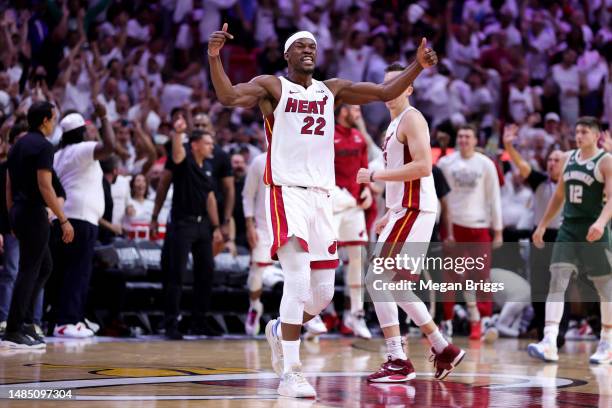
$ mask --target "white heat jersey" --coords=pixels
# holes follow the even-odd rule
[[[281,96],[274,113],[265,117],[265,128],[268,147],[268,153],[264,179],[265,185],[286,186],[319,187],[330,191],[335,185],[334,156],[334,96],[327,86],[322,82],[312,79],[312,83],[307,89],[280,76],[282,89]]]
[[[427,212],[437,212],[438,202],[435,189],[433,176],[431,175],[419,179],[406,182],[386,181],[386,207],[392,210],[397,210],[405,208]],[[384,151],[383,155],[386,169],[397,169],[412,161],[408,146],[399,142],[396,135],[398,127],[404,114],[411,110],[417,111],[415,108],[410,106],[391,122],[387,130],[384,145]],[[429,141],[429,131],[427,137]]]

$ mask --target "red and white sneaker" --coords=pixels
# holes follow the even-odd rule
[[[474,322],[470,322],[470,332],[469,339],[472,340],[481,340],[482,334],[482,330],[481,323],[480,321],[476,321]]]
[[[370,382],[385,383],[404,382],[415,378],[416,374],[413,366],[409,359],[405,360],[399,359],[392,360],[389,356],[387,362],[382,364],[378,371],[368,376],[367,379]]]
[[[53,333],[54,337],[75,338],[85,338],[94,336],[94,332],[86,327],[84,323],[79,322],[75,325],[73,324],[68,324],[56,326]]]
[[[433,347],[431,350],[433,354],[430,359],[434,363],[435,372],[434,377],[440,380],[444,379],[463,359],[465,355],[465,351],[450,343],[441,353],[436,353]]]
[[[263,305],[260,303],[254,307],[250,307],[247,316],[245,323],[245,332],[247,335],[254,336],[258,335],[260,330],[260,319],[263,313]]]

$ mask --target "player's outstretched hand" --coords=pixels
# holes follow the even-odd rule
[[[228,24],[224,23],[222,27],[221,31],[216,31],[212,33],[209,37],[208,48],[208,54],[211,56],[218,56],[221,49],[225,45],[226,40],[235,38],[231,34],[227,32]]]
[[[362,184],[366,183],[370,183],[371,179],[370,181],[371,170],[370,170],[366,168],[360,168],[357,174],[356,181],[356,182]]]
[[[432,49],[427,47],[427,41],[425,37],[423,37],[421,42],[417,50],[416,57],[418,63],[424,68],[428,68],[433,66],[437,64],[438,58],[436,52]]]
[[[540,249],[544,248],[544,243],[543,236],[544,238],[545,229],[540,227],[537,227],[532,236],[532,240],[535,246]]]
[[[590,226],[590,227],[587,234],[586,239],[589,242],[595,242],[600,240],[603,235],[605,227],[596,222]]]

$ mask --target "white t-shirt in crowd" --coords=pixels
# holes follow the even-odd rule
[[[130,185],[130,178],[119,175],[116,180],[115,183],[111,184],[111,194],[113,201],[113,206],[112,223],[115,224],[121,225],[128,205],[131,198]]]
[[[449,213],[453,224],[469,228],[492,228],[496,230],[501,230],[503,226],[502,221],[500,190],[498,175],[494,163],[486,156],[478,152],[468,159],[463,158],[458,151],[440,159],[437,164],[442,171],[451,189],[447,200],[449,207]]]
[[[136,19],[130,19],[127,24],[127,36],[143,42],[148,42],[151,38],[150,27],[141,25]]]
[[[62,185],[66,192],[66,201],[64,205],[64,213],[69,218],[86,221],[97,226],[99,219],[103,216],[105,207],[104,202],[104,193],[102,183],[103,173],[98,160],[94,160],[94,153],[97,143],[92,141],[71,144],[56,152],[54,158],[54,168]]]
[[[533,91],[531,87],[527,86],[521,91],[515,86],[511,86],[508,100],[510,113],[510,114],[515,123],[523,123],[527,116],[534,111],[533,98]]]
[[[354,82],[362,81],[364,76],[366,65],[369,59],[369,56],[371,52],[371,48],[367,46],[364,46],[359,49],[345,48],[344,55],[341,56],[338,65],[339,66],[337,76],[339,78],[350,80]]]
[[[135,224],[148,224],[151,220],[152,215],[154,207],[154,201],[146,199],[142,202],[130,198],[128,205],[134,209],[134,216],[125,216],[124,220],[124,224],[127,226]]]

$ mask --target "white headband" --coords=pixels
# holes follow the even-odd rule
[[[284,50],[285,54],[287,52],[289,48],[293,43],[299,39],[307,38],[310,39],[315,42],[315,45],[317,43],[315,38],[313,34],[308,31],[302,31],[295,33],[288,38],[285,43]]]

